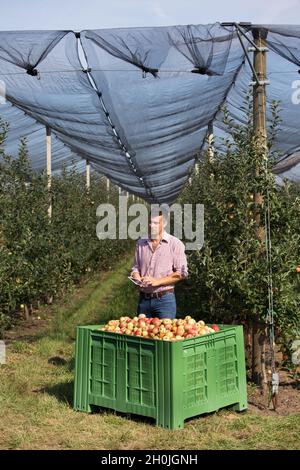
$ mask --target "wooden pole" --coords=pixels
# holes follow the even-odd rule
[[[90,188],[90,161],[88,160],[86,160],[86,185],[88,192]]]
[[[208,127],[208,159],[210,163],[212,163],[214,159],[214,139],[213,126],[213,122],[209,122]],[[212,173],[211,172],[210,177],[211,182],[213,182],[214,178],[214,174]]]
[[[110,190],[110,181],[107,177],[106,179],[106,183],[107,195],[107,199],[109,202]]]
[[[258,147],[262,152],[262,158],[266,158],[267,154],[267,139],[266,116],[266,51],[262,49],[266,47],[267,30],[263,28],[256,28],[252,30],[254,41],[259,50],[254,49],[253,64],[259,83],[253,78],[254,83],[253,88],[253,129]],[[266,393],[264,354],[264,350],[266,338],[264,326],[257,317],[254,321],[252,331],[253,338],[252,345],[252,381],[261,386]],[[264,252],[266,234],[260,212],[263,202],[263,197],[261,193],[255,191],[253,198],[255,204],[254,213],[254,219],[256,223],[256,235],[260,244],[259,251],[259,255]],[[255,177],[258,178],[260,170],[259,166],[255,166]]]
[[[266,52],[262,51],[254,50],[253,64],[257,75],[261,84],[255,83],[253,87],[253,128],[255,136],[259,146],[262,150],[262,154],[263,158],[266,158],[267,152],[267,141],[266,118],[266,86],[264,83],[266,80]],[[253,36],[255,44],[260,48],[266,48],[266,43],[267,31],[262,28],[253,29]],[[255,210],[255,215],[257,236],[260,241],[263,249],[265,241],[265,232],[264,227],[261,223],[259,211]],[[254,195],[255,208],[259,209],[263,202],[263,196],[259,193],[255,192]],[[255,176],[258,177],[259,173],[259,169],[255,167]],[[254,76],[253,79],[255,81]]]
[[[210,162],[212,159],[213,161],[214,155],[214,139],[213,128],[213,124],[211,121],[208,125],[208,153]]]
[[[48,215],[50,220],[51,220],[52,214],[52,208],[51,187],[52,168],[51,161],[51,128],[48,126],[46,126],[46,149],[47,169],[47,185],[49,193],[49,200]]]

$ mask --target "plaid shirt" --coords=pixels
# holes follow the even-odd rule
[[[188,277],[187,262],[184,244],[176,237],[164,232],[162,239],[154,251],[152,250],[150,238],[137,240],[135,251],[135,259],[131,274],[138,272],[142,276],[151,276],[157,279],[163,277],[167,276],[175,272],[184,277]],[[150,286],[141,289],[141,291],[149,293],[158,292],[172,288],[174,285],[167,285],[165,286],[154,287]]]

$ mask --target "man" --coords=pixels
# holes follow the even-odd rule
[[[149,228],[149,238],[137,240],[135,252],[135,262],[131,274],[132,277],[143,282],[143,285],[139,287],[140,291],[140,295],[137,314],[144,314],[149,318],[153,317],[164,318],[176,318],[176,300],[174,290],[174,285],[181,280],[186,278],[188,274],[187,269],[187,263],[184,244],[177,238],[169,234],[164,230],[167,223],[167,215],[160,211],[159,215],[151,217]]]

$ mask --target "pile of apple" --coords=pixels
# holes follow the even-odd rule
[[[141,314],[137,317],[132,318],[125,316],[115,320],[111,320],[103,327],[100,329],[105,331],[136,336],[140,336],[144,338],[148,338],[169,341],[175,341],[198,336],[201,336],[219,331],[219,327],[216,325],[207,326],[204,321],[196,321],[191,316],[187,316],[183,319],[170,319],[148,318],[143,314]]]

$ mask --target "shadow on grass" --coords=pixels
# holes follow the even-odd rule
[[[63,382],[50,386],[45,387],[38,390],[39,393],[45,393],[56,398],[60,402],[66,403],[70,408],[73,408],[74,386],[74,380],[66,382]],[[104,414],[111,417],[115,416],[133,421],[137,423],[146,424],[150,425],[155,426],[155,420],[154,418],[123,412],[116,411],[112,409],[96,406],[91,405],[92,413],[95,414]]]
[[[109,416],[114,417],[112,416],[123,418],[128,420],[133,421],[136,423],[145,424],[153,426],[155,426],[156,422],[155,418],[140,415],[129,413],[117,411],[113,409],[96,406],[91,405],[92,413],[95,414],[106,414],[104,415]]]
[[[51,386],[49,386],[39,389],[40,394],[41,393],[45,393],[55,397],[60,402],[66,403],[69,407],[73,407],[74,382],[73,380],[71,381],[64,382]]]

